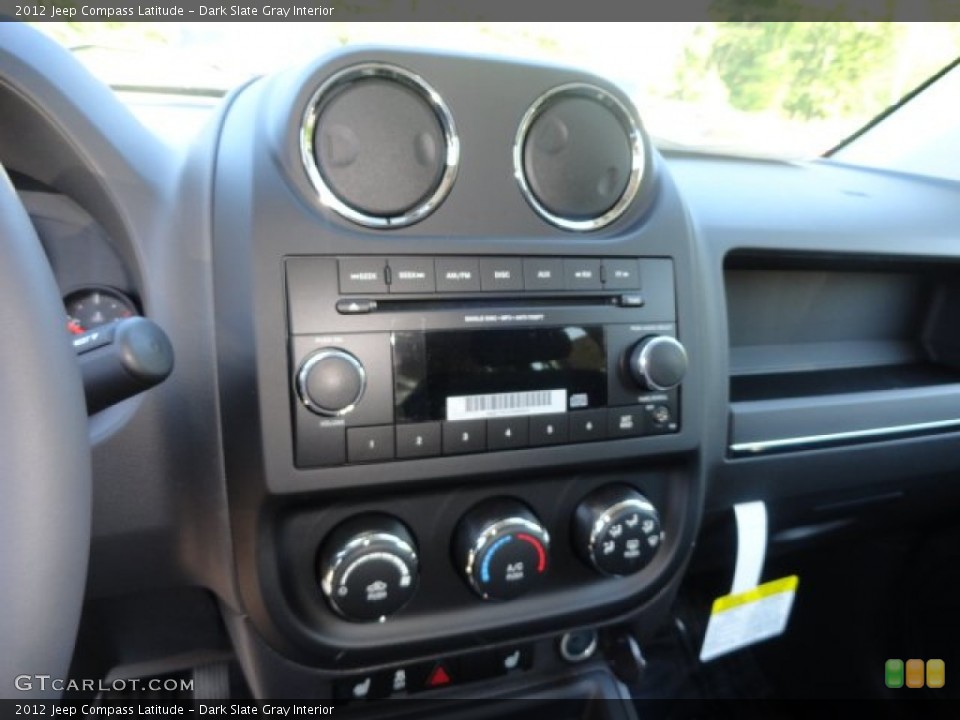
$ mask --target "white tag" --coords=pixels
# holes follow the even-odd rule
[[[515,417],[545,414],[565,413],[567,409],[567,389],[539,390],[480,395],[448,397],[446,403],[446,420],[453,421],[489,418]]]
[[[699,660],[704,662],[754,643],[778,636],[784,632],[791,612],[799,577],[793,575],[769,582],[741,593],[720,597],[714,601]]]
[[[764,564],[767,535],[767,514],[764,501],[737,504],[734,508],[737,530],[737,552],[734,578],[730,593],[737,594],[758,586]]]

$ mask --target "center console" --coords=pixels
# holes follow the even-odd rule
[[[682,200],[652,149],[628,97],[603,80],[568,70],[483,59],[397,51],[341,53],[249,87],[235,98],[223,121],[215,181],[214,272],[224,458],[242,607],[226,608],[232,634],[257,694],[366,699],[448,689],[495,695],[514,681],[554,680],[582,661],[599,662],[614,651],[613,635],[641,637],[661,623],[692,548],[702,509],[700,354],[693,236]]]

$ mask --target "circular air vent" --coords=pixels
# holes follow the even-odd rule
[[[434,211],[452,187],[459,161],[459,143],[451,113],[437,92],[418,76],[399,67],[376,63],[348,67],[328,78],[310,99],[304,115],[301,133],[301,152],[305,170],[322,203],[347,219],[367,227],[388,228],[405,226],[419,221]]]
[[[592,85],[577,83],[557,87],[542,95],[528,110],[520,123],[513,151],[515,176],[527,201],[541,217],[560,228],[577,231],[595,230],[610,224],[624,213],[636,195],[641,183],[645,164],[645,152],[641,133],[630,111],[609,92]]]

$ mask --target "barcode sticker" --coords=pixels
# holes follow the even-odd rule
[[[557,413],[566,412],[567,390],[559,389],[451,397],[447,399],[446,415],[448,421],[503,417],[510,417]]]

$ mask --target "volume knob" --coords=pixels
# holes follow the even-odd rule
[[[302,402],[308,409],[317,414],[332,417],[342,416],[352,411],[363,395],[366,385],[366,373],[362,364],[355,356],[346,351],[336,348],[326,348],[317,351],[308,356],[300,366],[296,380],[297,389]]]
[[[630,376],[641,386],[649,390],[658,391],[670,390],[680,384],[686,372],[688,361],[684,346],[672,336],[654,335],[643,338],[632,348],[627,357],[627,365]]]

